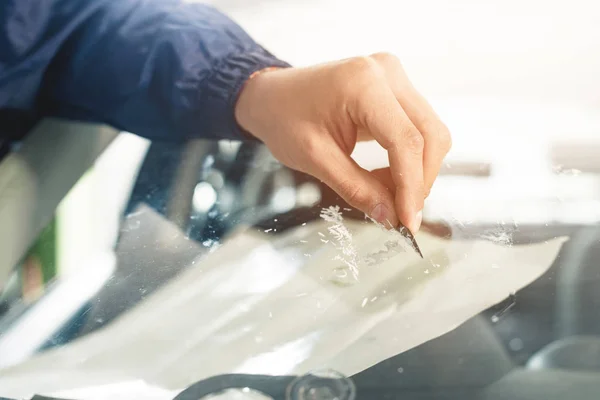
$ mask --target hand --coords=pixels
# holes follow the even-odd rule
[[[382,223],[397,226],[399,221],[416,234],[421,224],[423,204],[439,171],[443,159],[451,147],[450,133],[426,101],[410,83],[398,59],[389,54],[377,54],[369,57],[359,57],[311,67],[282,69],[259,74],[248,81],[241,93],[236,106],[235,115],[240,126],[265,143],[276,158],[288,167],[307,173],[321,180],[339,194],[346,202]],[[357,141],[374,138],[388,152],[390,167],[370,172],[363,169],[350,157]]]

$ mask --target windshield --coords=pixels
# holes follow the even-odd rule
[[[117,136],[62,200],[53,217],[15,268],[0,292],[0,396],[25,400],[40,395],[61,399],[300,399],[323,400],[386,399],[597,399],[600,392],[599,244],[600,240],[600,115],[595,94],[564,91],[550,98],[542,85],[558,68],[540,53],[525,57],[531,64],[525,77],[509,69],[505,55],[531,51],[519,35],[534,26],[544,33],[545,18],[518,18],[507,11],[469,4],[480,17],[499,12],[515,28],[474,23],[460,27],[448,38],[421,38],[432,51],[427,55],[376,29],[368,34],[334,18],[341,2],[267,2],[273,20],[303,23],[303,40],[315,42],[334,37],[306,54],[299,42],[291,46],[279,22],[267,24],[255,15],[268,11],[224,0],[223,7],[274,50],[298,65],[358,52],[377,37],[381,45],[401,46],[410,73],[425,91],[435,91],[431,101],[453,133],[454,145],[425,204],[422,229],[416,236],[422,259],[402,232],[386,230],[349,205],[319,180],[281,165],[259,142],[192,140],[185,143],[152,142],[124,132]],[[414,2],[401,11],[375,0],[372,10],[388,10],[384,17],[408,35],[422,28],[416,17],[398,25],[397,15],[425,15],[431,6]],[[370,170],[387,166],[387,155],[377,144],[360,142],[352,155],[358,164]],[[431,22],[456,27],[456,18],[470,19],[453,6],[441,5]],[[459,75],[446,52],[451,50],[467,59],[471,69]],[[584,60],[584,50],[598,45],[590,40],[570,52],[574,60]],[[490,56],[473,31],[498,32],[488,35]],[[348,22],[365,11],[362,5],[347,5]],[[587,83],[593,68],[569,67]],[[547,33],[561,47],[564,30]],[[506,78],[491,79],[485,71],[502,71]],[[539,73],[541,63],[550,69]]]
[[[565,203],[578,200],[597,207],[597,197],[571,199],[547,198],[548,207],[532,209],[528,200],[511,199],[515,192],[504,192],[504,201],[512,203],[512,215],[524,215],[509,219],[481,193],[498,187],[493,169],[481,164],[448,163],[425,210],[425,228],[416,237],[425,258],[421,259],[401,234],[384,230],[347,205],[327,187],[312,178],[279,165],[262,144],[200,141],[183,144],[151,143],[129,134],[120,134],[60,204],[53,222],[46,228],[5,289],[3,301],[0,386],[13,396],[40,393],[81,399],[107,392],[146,393],[168,400],[197,382],[233,374],[240,379],[213,383],[209,387],[257,387],[251,377],[274,377],[265,389],[268,394],[282,385],[275,377],[290,377],[283,389],[291,387],[294,377],[303,377],[308,385],[333,385],[335,390],[382,394],[416,390],[431,395],[514,390],[511,380],[551,374],[587,377],[596,367],[595,361],[584,359],[579,346],[595,345],[595,222],[582,223],[577,209],[565,214]],[[584,188],[597,180],[593,174],[549,169],[547,177],[555,187]],[[474,194],[472,200],[451,200],[457,188]],[[362,146],[355,155],[362,162],[376,162],[361,156]],[[24,388],[23,379],[37,382]]]

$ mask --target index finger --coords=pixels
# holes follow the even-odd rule
[[[438,174],[444,158],[449,151],[452,144],[450,132],[424,97],[417,91],[408,78],[398,58],[390,54],[381,53],[370,56],[383,67],[384,74],[397,100],[412,122],[422,135],[425,141],[423,156],[425,192],[428,194]]]
[[[442,122],[426,99],[411,85],[401,93],[396,93],[397,98],[408,116],[422,135],[425,141],[424,154],[423,153],[424,178],[426,194],[428,194],[439,172],[444,159],[451,147],[451,135],[446,125]]]
[[[377,142],[388,152],[391,173],[395,186],[395,206],[397,215],[401,223],[414,233],[420,228],[424,197],[423,152],[424,140],[421,134],[404,111],[389,88],[385,88],[376,93],[363,96],[363,101],[358,110],[358,124],[369,131]]]

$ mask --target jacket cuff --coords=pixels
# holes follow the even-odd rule
[[[283,68],[290,67],[288,63],[281,61],[264,49],[257,50],[232,55],[223,60],[212,70],[212,76],[208,78],[206,89],[201,95],[199,107],[200,113],[205,124],[200,124],[209,131],[203,133],[202,137],[213,137],[217,139],[246,140],[252,137],[240,127],[235,118],[235,107],[242,88],[253,73],[269,67],[279,67]]]

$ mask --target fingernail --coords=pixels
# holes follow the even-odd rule
[[[422,222],[422,215],[423,215],[422,211],[418,211],[420,212],[417,212],[413,221],[411,225],[411,232],[414,234],[416,234],[419,230],[421,226]]]
[[[376,221],[387,226],[390,222],[391,220],[392,219],[388,209],[384,204],[381,203],[374,207],[374,208],[372,212],[371,213],[371,217]]]

